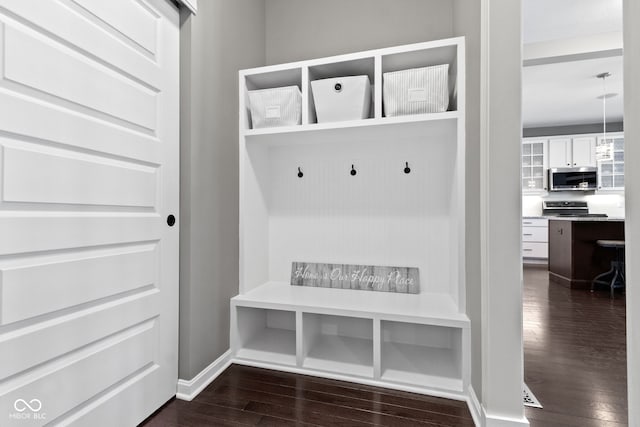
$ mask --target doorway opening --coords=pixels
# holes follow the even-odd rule
[[[624,289],[618,279],[612,297],[609,288],[597,284],[591,293],[591,280],[611,267],[624,265],[609,245],[597,244],[598,240],[624,241],[625,192],[624,187],[622,0],[523,0],[523,67],[522,71],[523,127],[522,153],[523,299],[525,381],[545,409],[527,408],[526,415],[533,426],[557,422],[580,425],[627,422],[626,357],[626,311]],[[566,188],[556,192],[553,187],[554,173],[568,177],[581,168],[588,168],[597,181],[596,188]],[[609,73],[604,86],[601,73]]]

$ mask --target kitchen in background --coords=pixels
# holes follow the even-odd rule
[[[522,172],[523,260],[525,264],[549,264],[551,279],[557,281],[558,275],[552,274],[559,261],[551,258],[560,251],[557,247],[555,251],[551,247],[555,235],[550,227],[549,219],[582,220],[581,227],[596,231],[604,225],[598,222],[616,222],[615,230],[603,230],[593,235],[593,243],[586,253],[579,253],[583,258],[587,256],[588,267],[580,266],[582,273],[580,282],[576,282],[573,274],[561,274],[562,279],[573,287],[586,287],[593,272],[607,266],[611,258],[596,247],[596,239],[625,239],[621,231],[624,224],[624,140],[622,131],[605,134],[579,134],[548,137],[532,137],[523,139],[522,160]],[[612,151],[604,159],[596,154],[596,148],[605,140],[609,142]],[[568,265],[562,261],[566,268],[576,268]],[[559,234],[564,230],[556,230]]]
[[[624,183],[623,85],[623,64],[620,14],[617,2],[589,0],[579,21],[565,22],[574,7],[568,1],[557,5],[567,10],[559,10],[557,20],[564,16],[564,22],[554,22],[555,17],[547,15],[538,3],[525,3],[528,18],[531,22],[525,23],[523,54],[523,115],[522,170],[523,259],[525,264],[555,264],[549,257],[549,218],[556,219],[559,212],[546,205],[580,206],[571,215],[581,215],[580,220],[617,221],[623,224],[625,208]]]
[[[600,133],[568,135],[547,137],[529,137],[523,139],[522,161],[523,217],[542,215],[544,201],[578,201],[587,202],[590,213],[606,214],[611,217],[624,217],[624,137],[622,132],[610,132],[605,135],[604,130]],[[597,154],[597,146],[602,146],[605,138],[611,150],[605,159]],[[622,123],[618,122],[608,127],[621,128]]]

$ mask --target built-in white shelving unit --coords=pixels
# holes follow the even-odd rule
[[[231,300],[231,345],[235,362],[462,399],[468,398],[470,327],[465,305],[464,212],[465,139],[464,134],[464,38],[449,39],[240,71],[240,294]],[[288,284],[293,261],[347,264],[419,267],[421,285],[419,295],[294,286]],[[384,72],[449,63],[450,103],[447,112],[390,117],[384,117],[382,90]],[[317,123],[310,82],[315,79],[367,74],[373,88],[370,118],[330,123]],[[297,85],[302,93],[302,124],[294,126],[251,129],[247,90]],[[358,174],[350,175],[352,165]],[[411,173],[403,172],[408,163]]]

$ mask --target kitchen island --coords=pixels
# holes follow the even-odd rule
[[[624,240],[624,220],[617,218],[585,217],[549,217],[549,275],[550,281],[575,288],[590,289],[591,280],[597,275],[608,270],[615,255],[613,250],[597,247],[596,240]]]

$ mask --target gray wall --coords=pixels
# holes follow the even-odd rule
[[[264,2],[253,0],[206,0],[199,2],[197,16],[190,16],[183,11],[181,33],[181,145],[180,329],[179,378],[190,380],[229,348],[229,300],[238,290],[238,69],[264,65]]]
[[[452,37],[452,2],[445,0],[322,0],[266,0],[266,33],[265,42],[267,63],[271,64],[316,58],[371,49]]]
[[[571,135],[593,133],[601,133],[603,130],[603,123],[595,123],[591,124],[570,125],[562,126],[541,127],[533,128],[523,128],[523,137],[541,137],[546,136]],[[623,122],[615,122],[613,123],[607,123],[607,132],[618,132],[623,131]]]
[[[467,313],[471,322],[471,357],[472,373],[471,382],[478,399],[482,402],[482,380],[481,303],[480,214],[480,94],[481,39],[480,0],[454,0],[453,27],[455,36],[465,36],[466,54],[466,186],[466,248],[466,291]]]

